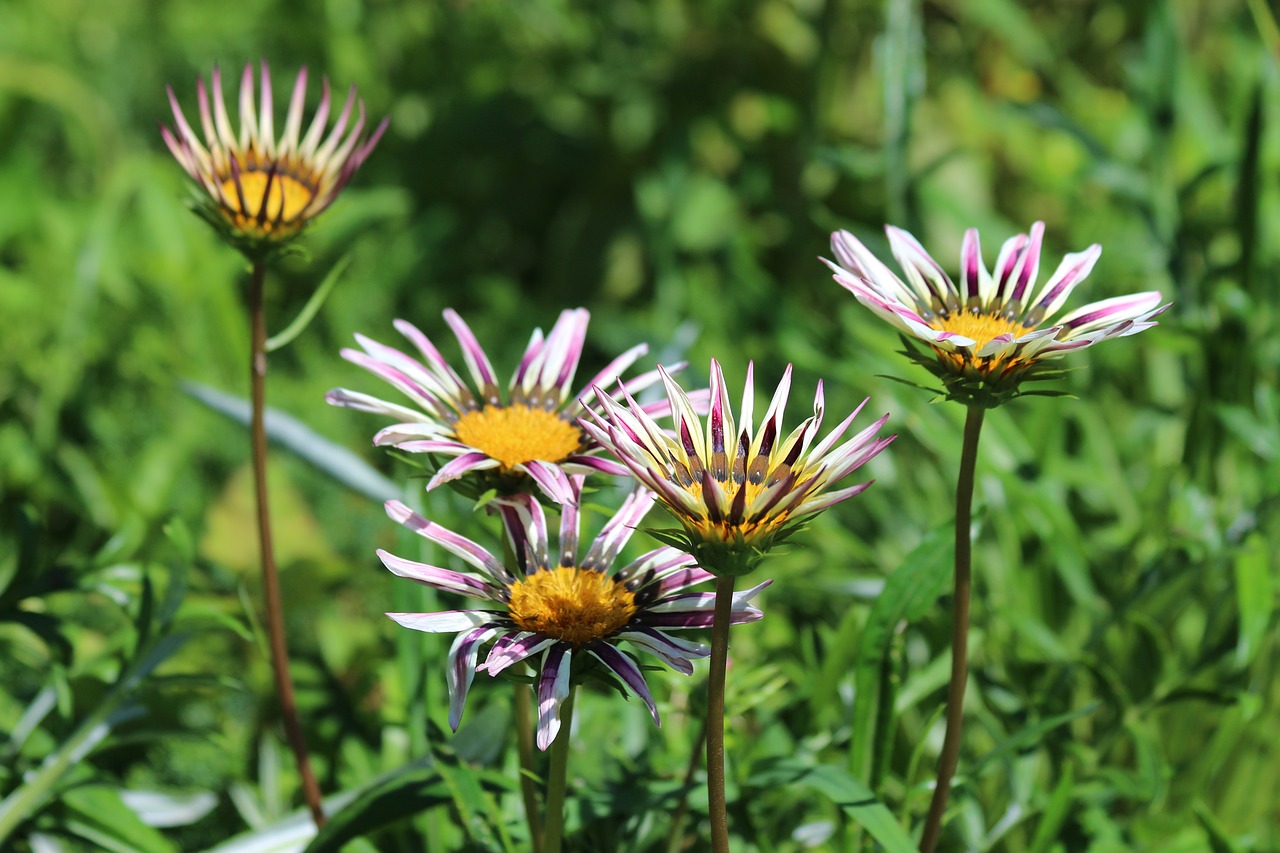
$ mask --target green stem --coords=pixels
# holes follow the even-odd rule
[[[535,782],[533,733],[530,696],[531,691],[527,685],[517,684],[514,688],[514,710],[517,744],[520,768],[520,784],[523,803],[529,830],[532,850],[536,853],[543,853],[543,831],[539,814],[537,786]]]
[[[560,730],[550,749],[546,804],[546,817],[543,853],[560,853],[563,839],[564,808],[570,735],[576,687],[571,687],[568,695],[561,706],[561,725]]]
[[[278,574],[274,556],[268,501],[267,466],[267,441],[265,427],[265,382],[267,366],[264,297],[266,267],[262,261],[254,261],[250,286],[249,303],[251,322],[251,350],[250,367],[252,412],[250,425],[252,461],[255,481],[257,520],[263,577],[264,599],[271,661],[287,740],[294,755],[301,779],[304,797],[317,827],[323,826],[325,822],[319,787],[311,765],[290,676],[288,654],[284,631],[282,601]]]
[[[720,576],[716,581],[708,689],[706,738],[709,818],[713,853],[729,853],[729,840],[725,788],[725,763],[724,730],[726,673],[733,591],[736,578],[732,576]]]
[[[533,724],[530,695],[532,691],[528,685],[514,684],[513,709],[519,766],[521,795],[533,853],[543,853],[543,830],[538,801],[537,778],[534,761]],[[517,562],[510,539],[504,533],[501,537],[504,549],[504,565],[514,572]]]
[[[958,764],[963,718],[963,706],[968,670],[967,646],[970,618],[971,570],[971,515],[979,439],[985,411],[982,407],[970,406],[965,423],[956,495],[955,545],[955,585],[953,603],[952,660],[950,684],[948,690],[945,739],[939,761],[936,783],[923,831],[920,849],[921,853],[932,853],[939,838],[952,780]]]

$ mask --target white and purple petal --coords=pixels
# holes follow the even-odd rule
[[[556,644],[546,650],[542,662],[540,675],[537,684],[538,716],[536,737],[538,748],[544,751],[548,748],[559,732],[561,724],[560,709],[570,690],[570,666],[572,653],[566,644]]]

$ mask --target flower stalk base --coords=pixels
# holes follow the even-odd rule
[[[952,663],[947,702],[946,731],[938,768],[937,780],[924,827],[920,849],[922,853],[932,853],[938,841],[951,785],[958,763],[963,721],[963,706],[968,670],[967,646],[970,620],[971,576],[971,530],[972,502],[978,446],[985,408],[973,406],[967,409],[956,494],[955,542],[955,586],[953,598]]]
[[[712,848],[715,853],[728,853],[729,847],[725,785],[725,757],[724,734],[725,698],[731,605],[735,580],[733,576],[717,577],[708,689],[706,740],[709,814]]]
[[[250,289],[251,343],[250,371],[251,375],[251,451],[254,475],[258,531],[262,564],[264,599],[270,653],[277,692],[287,741],[294,755],[301,778],[304,797],[317,827],[324,826],[325,819],[319,787],[310,762],[289,672],[289,660],[284,631],[281,592],[274,554],[268,504],[267,467],[267,443],[265,427],[265,381],[267,365],[264,299],[265,265],[259,261],[253,265]]]

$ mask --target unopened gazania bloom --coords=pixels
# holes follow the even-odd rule
[[[522,660],[535,664],[538,708],[537,743],[545,751],[560,729],[560,708],[571,687],[571,669],[594,659],[644,701],[657,725],[659,713],[639,666],[618,647],[623,641],[686,674],[692,674],[692,661],[710,653],[705,645],[670,636],[668,631],[709,627],[712,623],[714,594],[687,591],[712,577],[694,566],[687,555],[667,546],[658,547],[613,572],[615,560],[655,500],[652,493],[633,492],[584,553],[579,549],[579,516],[576,497],[562,507],[558,562],[550,562],[547,521],[540,503],[527,493],[496,500],[518,565],[506,565],[485,548],[420,516],[396,500],[385,504],[389,517],[468,563],[475,572],[462,572],[411,561],[380,550],[377,554],[393,573],[435,588],[485,600],[483,609],[386,614],[404,627],[431,633],[458,633],[448,654],[447,679],[450,695],[450,725],[456,732],[475,671],[495,676]],[[748,603],[768,582],[733,596],[732,621],[736,624],[760,620],[762,612]],[[477,666],[481,647],[492,642],[484,661]],[[575,476],[570,485],[576,494],[584,478]]]
[[[604,412],[582,422],[583,428],[628,467],[638,480],[654,491],[681,524],[684,532],[669,540],[694,556],[699,565],[717,575],[742,575],[754,570],[766,552],[807,518],[866,489],[871,482],[835,489],[834,485],[876,455],[896,437],[877,437],[887,415],[837,446],[866,400],[816,445],[825,407],[821,381],[817,386],[812,415],[789,433],[783,432],[783,416],[792,381],[789,365],[757,430],[753,424],[753,366],[749,363],[738,423],[734,419],[721,366],[711,360],[711,408],[704,426],[685,392],[661,369],[675,425],[673,434],[664,431],[625,390],[626,404],[597,389]]]
[[[1144,292],[1092,302],[1052,321],[1075,288],[1088,276],[1101,253],[1100,244],[1066,256],[1051,277],[1036,292],[1044,225],[1037,221],[1029,233],[1014,236],[1003,244],[992,273],[983,264],[976,228],[966,231],[961,252],[959,288],[911,234],[891,226],[886,228],[892,252],[906,274],[905,282],[845,230],[832,234],[832,248],[840,265],[825,261],[835,272],[835,279],[854,294],[858,300],[906,334],[926,343],[933,354],[916,359],[943,381],[948,397],[989,409],[1019,394],[1020,382],[1053,377],[1051,360],[1107,339],[1135,334],[1157,324],[1152,319],[1163,311],[1160,292]]]
[[[600,449],[579,427],[576,419],[587,411],[593,386],[613,383],[648,350],[643,343],[624,352],[604,368],[579,393],[569,396],[585,339],[590,314],[582,308],[563,311],[548,336],[536,329],[504,395],[499,390],[497,375],[472,331],[452,309],[443,315],[458,340],[474,385],[469,386],[450,366],[425,334],[403,319],[393,325],[416,347],[423,361],[358,334],[355,338],[364,351],[344,349],[341,356],[377,375],[408,397],[417,408],[410,408],[347,389],[334,389],[325,398],[332,404],[388,416],[400,421],[376,433],[374,444],[393,446],[403,451],[453,457],[428,481],[427,490],[468,475],[481,488],[471,490],[475,495],[492,487],[504,494],[529,491],[532,483],[557,504],[571,500],[569,476],[597,472],[626,477],[627,468],[598,455]],[[656,370],[628,380],[623,386],[634,393],[658,381]]]
[[[321,101],[304,137],[302,131],[307,72],[304,67],[297,76],[281,137],[275,136],[273,95],[266,61],[261,62],[260,103],[255,102],[252,66],[246,65],[241,81],[238,116],[239,133],[234,130],[224,102],[220,69],[212,71],[212,106],[202,78],[197,80],[197,96],[203,141],[188,123],[171,87],[167,88],[176,130],[162,127],[161,133],[171,153],[203,190],[206,197],[196,210],[247,255],[256,257],[280,247],[298,235],[307,224],[330,205],[376,145],[388,124],[385,118],[368,138],[362,138],[366,120],[364,104],[356,98],[354,85],[332,129],[325,133],[332,103],[328,81],[324,81]],[[351,123],[353,107],[358,115]]]

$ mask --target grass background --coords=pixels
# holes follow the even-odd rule
[[[513,367],[530,329],[579,304],[593,311],[584,371],[641,340],[664,362],[687,356],[697,377],[714,355],[736,384],[752,358],[764,387],[795,363],[798,420],[819,377],[833,413],[869,396],[900,439],[867,468],[877,485],[822,517],[804,539],[767,565],[766,621],[736,632],[730,701],[731,821],[744,850],[855,849],[860,836],[815,768],[847,769],[909,827],[926,809],[947,667],[947,599],[876,610],[882,591],[943,582],[962,411],[878,376],[928,377],[896,355],[897,337],[836,285],[818,262],[832,229],[848,228],[881,251],[886,221],[908,228],[953,272],[964,227],[981,228],[989,264],[1001,240],[1043,218],[1049,259],[1101,241],[1104,255],[1079,300],[1158,288],[1176,303],[1157,330],[1088,351],[1062,386],[1079,399],[1023,399],[988,416],[979,468],[971,712],[948,849],[1045,850],[1280,850],[1275,544],[1280,533],[1280,316],[1280,133],[1279,40],[1262,3],[760,0],[756,2],[248,2],[10,1],[0,13],[0,752],[0,795],[31,793],[24,779],[111,709],[107,734],[51,778],[10,841],[20,849],[200,850],[252,830],[267,838],[299,800],[262,649],[245,430],[182,390],[186,382],[245,396],[244,265],[182,206],[189,185],[158,139],[168,83],[191,110],[195,76],[268,57],[280,92],[300,65],[359,90],[373,117],[391,115],[391,130],[348,190],[269,283],[271,328],[282,329],[340,257],[351,264],[315,323],[271,362],[270,404],[372,464],[433,514],[483,541],[494,529],[454,497],[422,494],[410,468],[368,447],[375,419],[324,405],[327,388],[381,389],[336,354],[357,331],[393,343],[392,317],[411,319],[455,354],[439,314],[452,305],[472,324],[502,373]],[[417,761],[421,812],[350,849],[520,849],[506,686],[478,683],[457,737],[447,734],[441,641],[398,630],[381,612],[437,605],[378,566],[374,547],[410,548],[368,496],[281,447],[271,463],[296,680],[325,792],[350,791]],[[580,849],[664,850],[673,810],[688,801],[688,849],[700,849],[701,795],[680,790],[701,704],[702,670],[692,679],[654,675],[665,726],[653,729],[638,704],[597,692],[584,696],[573,737],[571,836]],[[144,828],[137,791],[164,793],[173,826]]]

